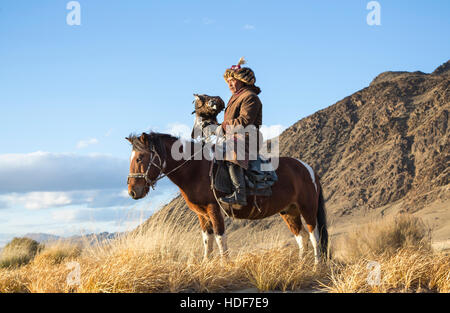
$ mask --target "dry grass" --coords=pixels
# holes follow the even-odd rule
[[[44,247],[34,240],[27,238],[15,238],[7,244],[1,252],[0,257],[0,268],[5,268],[18,267],[22,265],[26,264],[32,260],[38,251]]]
[[[238,265],[244,269],[245,274],[245,278],[249,281],[251,285],[261,291],[272,291],[276,290],[285,291],[293,291],[303,289],[310,289],[316,285],[318,280],[326,280],[327,271],[325,266],[321,266],[317,268],[314,267],[314,261],[312,253],[308,253],[304,258],[300,259],[296,249],[288,248],[274,249],[263,253],[253,254],[248,254],[239,259]]]
[[[401,214],[364,225],[346,235],[338,244],[340,257],[330,268],[330,284],[324,285],[325,291],[334,292],[418,292],[424,291],[439,292],[449,292],[450,280],[450,256],[440,253],[433,252],[431,246],[431,232],[421,219],[409,214]]]
[[[418,250],[431,251],[431,234],[430,230],[421,219],[409,214],[400,214],[395,216],[386,218],[364,225],[349,233],[338,245],[339,255],[346,261],[356,261],[362,258],[372,258],[382,255],[394,255],[401,249],[408,248]]]
[[[387,255],[380,256],[372,260],[361,259],[355,263],[345,264],[335,264],[332,268],[330,284],[324,286],[327,291],[332,292],[346,293],[389,292],[441,292],[446,293],[450,292],[450,256],[447,255],[408,249],[403,249],[392,255]],[[379,265],[379,281],[376,277],[369,274],[374,271],[374,267],[370,267],[368,263],[376,261]]]
[[[262,291],[292,291],[318,289],[331,292],[400,292],[423,291],[450,292],[449,273],[449,257],[423,248],[412,247],[411,239],[405,239],[397,250],[380,253],[380,244],[375,245],[370,252],[366,251],[358,258],[353,250],[350,259],[330,262],[317,268],[313,268],[313,259],[310,252],[300,261],[294,239],[265,231],[264,236],[249,229],[246,236],[247,244],[242,245],[242,229],[238,235],[231,233],[229,237],[230,255],[229,260],[222,260],[215,254],[207,263],[202,260],[202,246],[199,228],[195,219],[187,222],[178,215],[158,216],[150,226],[114,240],[86,247],[82,250],[77,246],[60,243],[47,247],[28,264],[17,268],[0,269],[0,292],[103,292],[107,293],[124,292],[214,292],[256,288]],[[398,226],[403,234],[415,233],[417,222],[405,223],[391,220],[374,228],[379,234],[373,238],[384,237]],[[367,265],[368,260],[379,261],[381,268],[380,284],[374,287],[367,283],[368,272]],[[67,282],[68,275],[73,269],[66,266],[74,260],[80,265],[79,284],[69,286]],[[252,251],[246,247],[259,247]],[[414,238],[409,235],[404,238]]]
[[[81,255],[82,248],[81,245],[63,241],[59,241],[47,245],[46,247],[35,256],[34,261],[35,264],[45,264],[47,263],[53,265],[62,263],[64,261],[70,260],[74,260]]]

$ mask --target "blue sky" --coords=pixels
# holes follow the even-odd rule
[[[368,85],[375,76],[384,71],[393,70],[430,72],[449,59],[450,1],[378,1],[381,6],[381,26],[369,26],[366,21],[368,1],[353,0],[343,1],[263,1],[237,0],[225,1],[125,0],[103,1],[81,0],[81,26],[69,26],[66,22],[68,1],[52,0],[0,0],[0,7],[0,244],[11,236],[32,232],[44,232],[66,235],[82,231],[114,231],[132,227],[177,193],[177,189],[168,181],[162,182],[151,196],[139,202],[128,200],[125,193],[130,147],[123,138],[131,132],[155,130],[180,134],[188,132],[193,123],[192,110],[193,93],[217,94],[227,101],[230,95],[222,77],[224,70],[244,56],[256,74],[257,84],[262,88],[263,123],[274,133]]]

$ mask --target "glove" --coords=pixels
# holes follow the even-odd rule
[[[224,133],[222,128],[221,125],[218,125],[218,126],[215,131],[215,135],[218,137],[220,137],[224,136]]]

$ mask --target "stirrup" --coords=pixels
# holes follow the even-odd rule
[[[220,201],[227,204],[232,206],[234,208],[240,209],[248,204],[244,196],[243,201],[238,201],[236,191],[230,195],[223,197],[219,198]]]

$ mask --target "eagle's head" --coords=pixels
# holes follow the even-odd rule
[[[195,110],[191,113],[206,119],[215,119],[220,112],[224,109],[225,105],[224,101],[218,96],[211,96],[203,94],[194,94],[195,99],[194,100],[195,106]]]

